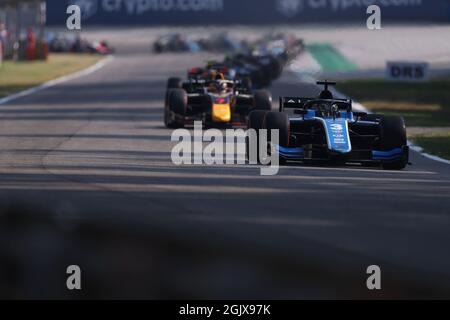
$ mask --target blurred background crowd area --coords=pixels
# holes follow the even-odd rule
[[[65,23],[57,26],[59,32],[53,32],[47,29],[48,24],[47,21],[48,13],[47,8],[54,5],[53,1],[33,0],[0,0],[0,60],[30,61],[37,60],[47,60],[49,52],[75,52],[96,53],[105,54],[110,53],[107,43],[101,41],[89,42],[81,37],[80,32],[66,32],[65,27]],[[60,9],[53,13],[65,19],[67,16],[65,9],[70,2],[66,2]],[[81,4],[82,13],[85,7]],[[62,3],[66,1],[59,1]]]

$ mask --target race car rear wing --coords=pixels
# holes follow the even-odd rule
[[[212,82],[208,80],[208,81],[204,79],[199,79],[191,78],[189,79],[187,80],[189,81],[184,82],[185,84],[196,85],[204,85],[210,82]]]
[[[185,84],[196,85],[207,85],[215,81],[213,80],[199,79],[191,78],[184,82]],[[242,84],[242,81],[237,79],[233,80],[225,80],[227,79],[219,81],[230,84],[238,85]]]
[[[322,100],[321,99],[313,98],[291,97],[279,97],[279,111],[282,112],[286,109],[297,109],[304,110],[305,108],[305,104],[310,101],[318,100]],[[345,109],[350,112],[352,111],[352,100],[348,99],[331,99],[334,101],[343,106],[345,106],[346,107],[341,109]]]
[[[189,92],[195,92],[199,93],[203,92],[204,88],[209,86],[210,84],[214,82],[213,80],[201,79],[193,79],[191,78],[187,81],[183,82],[182,88],[188,91]],[[246,88],[241,85],[243,85],[242,81],[238,79],[233,79],[235,80],[219,80],[223,83],[227,83],[228,88],[233,89],[234,92],[243,92],[241,93],[249,92],[249,88]]]
[[[303,109],[305,103],[311,99],[306,98],[292,97],[279,97],[279,111],[282,112],[286,109]]]

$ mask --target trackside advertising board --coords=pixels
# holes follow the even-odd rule
[[[217,25],[230,24],[255,24],[264,25],[276,23],[280,24],[321,22],[334,23],[365,23],[367,17],[366,10],[369,4],[378,4],[382,10],[382,20],[388,22],[450,22],[450,1],[444,0],[47,0],[47,20],[49,25],[64,25],[66,18],[66,9],[68,4],[76,4],[81,7],[84,25],[192,25],[213,24]]]

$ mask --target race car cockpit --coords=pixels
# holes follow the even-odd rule
[[[227,94],[232,92],[233,83],[229,81],[225,80],[216,80],[210,82],[207,88],[207,91],[214,94],[221,95]]]

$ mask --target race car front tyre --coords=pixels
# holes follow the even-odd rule
[[[268,130],[268,136],[271,137],[271,131],[275,129],[279,129],[279,145],[283,147],[289,147],[289,128],[290,124],[289,119],[287,114],[283,112],[268,112],[265,117],[264,127]]]
[[[187,99],[187,94],[184,90],[180,89],[173,89],[168,92],[168,103],[165,109],[165,122],[167,127],[175,128],[184,126],[184,120],[182,120],[186,114],[188,98]],[[170,113],[172,113],[176,115],[175,119],[171,120]]]
[[[167,106],[166,106],[164,110],[164,123],[167,128],[176,129],[174,128],[179,128],[180,126],[177,122],[172,119],[171,116],[170,111]]]
[[[263,128],[264,124],[264,119],[267,113],[267,111],[263,110],[255,110],[251,112],[250,113],[248,117],[247,128],[250,129],[254,129],[258,131],[259,130]]]
[[[265,117],[264,122],[264,127],[268,130],[267,135],[268,133],[268,140],[271,141],[272,131],[277,129],[279,133],[279,141],[278,145],[282,147],[289,147],[290,125],[289,117],[286,113],[282,112],[268,112]],[[281,157],[280,156],[279,161],[280,165],[285,163],[285,158]]]
[[[180,78],[172,77],[168,79],[167,84],[167,89],[181,89],[183,84],[181,79]]]
[[[255,130],[256,134],[256,141],[252,141],[253,144],[256,144],[256,162],[260,163],[259,162],[259,129],[263,129],[264,123],[264,119],[268,111],[260,110],[255,110],[249,113],[247,124],[247,129],[251,129]],[[250,141],[248,135],[246,138],[246,154],[247,160],[254,160],[249,158],[250,152]]]
[[[180,128],[184,127],[184,122],[180,121],[180,120],[173,117],[173,112],[171,112],[171,111],[168,104],[166,104],[164,108],[164,123],[167,128],[174,129]]]
[[[389,151],[395,149],[401,149],[407,145],[407,139],[405,123],[403,118],[398,116],[383,116],[381,119],[380,127],[381,133],[380,146],[382,151]],[[400,170],[405,168],[408,163],[408,155],[404,155],[401,159],[395,161],[382,163],[383,168],[387,170]]]
[[[177,125],[173,120],[170,113],[169,106],[169,97],[171,90],[172,89],[168,89],[166,92],[165,96],[164,111],[164,123],[167,128],[177,128]]]
[[[272,104],[272,97],[269,91],[265,90],[256,90],[254,93],[254,104],[255,110],[275,111],[276,109]]]

